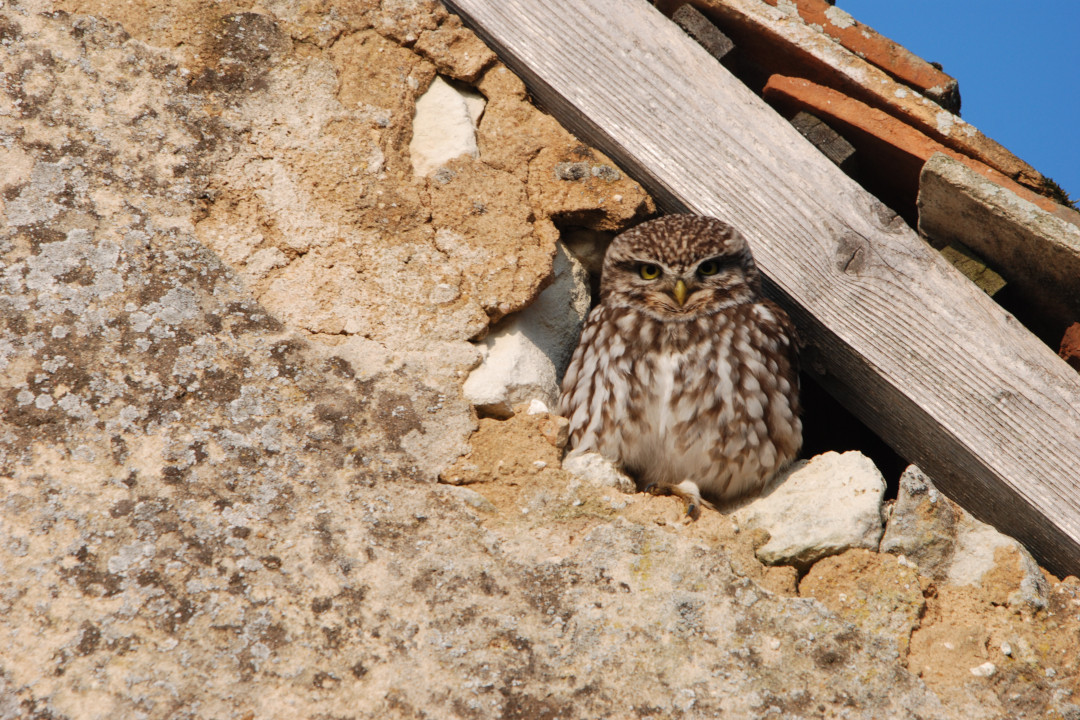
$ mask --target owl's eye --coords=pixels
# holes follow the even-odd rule
[[[698,265],[698,274],[702,276],[711,276],[717,274],[720,270],[720,264],[714,260],[708,260]]]
[[[661,271],[660,267],[654,264],[649,264],[640,264],[639,271],[641,277],[646,280],[652,280],[657,278],[661,275]]]

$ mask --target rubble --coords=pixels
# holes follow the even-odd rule
[[[956,586],[971,586],[985,595],[986,602],[1037,611],[1047,606],[1049,587],[1039,567],[1020,543],[977,520],[938,491],[931,480],[915,466],[910,466],[901,477],[899,493],[880,545],[880,550],[901,555],[916,566],[920,573]]]
[[[871,460],[857,451],[841,453],[828,452],[794,465],[758,498],[735,511],[733,516],[741,528],[766,531],[768,541],[756,549],[757,556],[765,565],[788,564],[806,568],[822,558],[854,548],[876,549],[882,533],[881,504],[885,487],[884,479]]]
[[[512,414],[513,405],[539,400],[549,407],[558,407],[559,385],[590,307],[588,276],[579,262],[560,244],[554,264],[552,282],[527,309],[508,318],[485,338],[481,346],[481,364],[471,372],[463,387],[466,398],[484,415],[505,418]]]

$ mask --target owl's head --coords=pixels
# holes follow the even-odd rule
[[[745,240],[738,230],[715,218],[690,215],[673,215],[645,222],[616,237],[608,248],[603,264],[600,293],[603,304],[630,307],[644,311],[661,321],[690,320],[700,315],[714,313],[735,305],[757,301],[760,291],[760,276]]]

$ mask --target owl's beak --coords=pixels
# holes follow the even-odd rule
[[[680,307],[684,305],[688,292],[687,284],[680,278],[676,283],[673,289],[673,295]]]

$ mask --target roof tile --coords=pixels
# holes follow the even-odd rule
[[[914,88],[949,111],[958,114],[960,109],[960,95],[957,81],[930,63],[866,25],[861,24],[846,12],[823,0],[783,0],[763,0],[768,4],[783,10],[787,8],[797,12],[802,19],[813,27],[818,28],[852,52],[883,70],[898,81]]]

